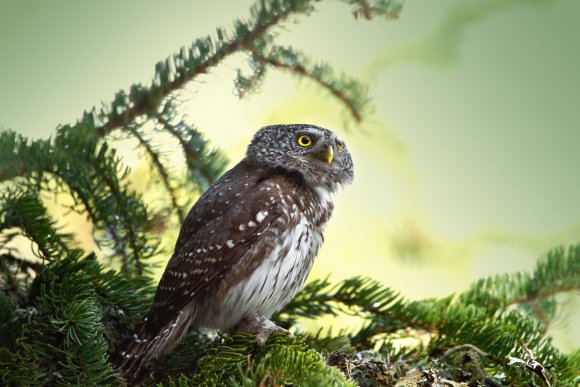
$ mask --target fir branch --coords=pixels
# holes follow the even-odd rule
[[[227,159],[220,151],[213,149],[209,149],[209,144],[198,130],[182,121],[175,125],[171,124],[170,119],[172,112],[165,109],[162,113],[156,115],[155,118],[162,128],[178,140],[185,157],[187,168],[189,175],[188,183],[196,185],[196,189],[203,191],[209,187],[223,172],[227,163]]]
[[[6,369],[6,362],[0,362],[0,374],[6,384],[62,384],[87,385],[102,384],[111,378],[112,370],[107,360],[107,344],[103,339],[104,327],[101,321],[101,312],[89,277],[84,269],[84,262],[77,251],[67,257],[52,261],[44,267],[35,280],[34,291],[31,295],[28,307],[42,312],[19,317],[17,324],[21,333],[17,343],[19,349],[10,355],[10,364],[17,365]]]
[[[130,275],[134,274],[133,265],[140,267],[139,272],[143,272],[146,265],[142,260],[155,255],[157,247],[154,241],[143,233],[142,228],[150,224],[147,210],[137,194],[130,192],[126,185],[128,169],[122,165],[114,150],[109,148],[107,143],[100,141],[95,135],[90,126],[78,124],[73,127],[69,126],[60,127],[54,139],[29,141],[25,137],[8,132],[0,132],[0,160],[23,166],[23,176],[17,182],[26,189],[39,192],[43,189],[57,194],[65,186],[73,195],[73,199],[83,205],[84,209],[73,208],[75,211],[88,214],[96,228],[106,231],[113,240],[113,249],[121,260],[124,272]],[[0,180],[17,178],[11,169],[6,176],[0,176]],[[95,232],[95,242],[107,242],[108,236],[100,240]],[[47,176],[55,176],[59,178],[50,180]]]
[[[45,169],[53,169],[52,163],[46,159],[47,148],[50,146],[43,140],[31,141],[27,138],[13,131],[0,131],[0,182],[4,182],[37,172],[42,164]]]
[[[2,267],[6,264],[17,267],[20,272],[26,273],[30,270],[38,274],[42,268],[42,264],[37,262],[33,262],[26,259],[20,258],[8,253],[9,254],[0,254],[0,267]]]
[[[100,137],[104,136],[112,130],[122,127],[127,127],[139,117],[154,112],[161,103],[163,99],[180,89],[199,75],[205,73],[230,55],[238,51],[240,46],[247,46],[264,35],[268,30],[295,14],[307,14],[312,11],[311,0],[275,0],[270,2],[260,1],[251,8],[251,19],[246,22],[236,21],[234,38],[225,41],[225,31],[218,29],[218,40],[208,37],[196,40],[188,49],[182,49],[180,53],[159,62],[156,66],[154,82],[148,87],[140,85],[134,85],[128,95],[122,91],[117,94],[110,108],[103,108],[99,112],[85,113],[83,121],[94,125],[96,133]],[[98,121],[105,123],[97,126]]]
[[[140,322],[150,306],[154,292],[151,279],[145,276],[140,276],[133,278],[128,278],[114,270],[108,270],[99,264],[94,254],[89,256],[82,261],[82,271],[88,275],[101,309],[102,321],[106,328],[104,334],[113,347],[124,338],[130,329]]]
[[[200,156],[195,153],[183,136],[184,135],[173,126],[162,116],[158,115],[156,118],[158,122],[162,125],[164,129],[177,139],[185,155],[188,164],[195,164],[199,165],[202,164],[202,160]],[[213,181],[213,175],[212,177],[205,168],[199,168],[200,172],[208,183]]]
[[[306,316],[313,317],[344,312],[362,317],[369,323],[357,332],[350,335],[351,344],[360,349],[375,346],[379,337],[385,340],[427,331],[431,338],[429,345],[430,351],[438,351],[468,344],[475,345],[488,353],[487,360],[492,361],[492,368],[507,374],[512,380],[520,380],[521,375],[514,373],[508,364],[509,357],[520,342],[534,349],[540,361],[554,363],[562,370],[561,377],[570,378],[569,370],[574,368],[572,360],[559,353],[544,336],[546,322],[519,309],[499,307],[512,305],[513,300],[522,300],[519,296],[526,295],[525,301],[531,298],[536,302],[545,297],[576,289],[580,286],[579,268],[580,244],[565,250],[561,248],[551,251],[544,260],[539,261],[534,274],[528,275],[521,273],[477,281],[470,290],[458,297],[449,297],[437,300],[407,301],[391,290],[370,279],[352,278],[330,287],[328,281],[316,281],[302,290],[277,319],[288,322],[295,322],[296,316]],[[419,360],[425,353],[421,349],[413,356]],[[507,304],[497,300],[508,300]],[[552,309],[556,305],[550,302]]]
[[[69,247],[66,245],[72,241],[71,236],[66,234],[58,233],[54,222],[48,215],[45,207],[37,197],[28,192],[24,191],[19,192],[13,191],[7,191],[0,196],[0,232],[15,227],[19,228],[24,236],[33,241],[38,249],[37,257],[48,260],[60,259],[70,253]]]
[[[353,387],[357,385],[354,381],[350,380],[336,368],[328,365],[322,355],[312,350],[297,350],[291,346],[285,345],[272,349],[256,360],[252,361],[244,373],[240,368],[241,380],[240,386],[249,387],[271,385],[326,386],[338,386]],[[232,378],[233,382],[238,382],[237,379]]]
[[[51,174],[54,178],[58,185],[64,185],[68,187],[70,194],[74,201],[74,203],[69,208],[78,213],[85,213],[89,221],[98,228],[102,223],[103,227],[113,240],[115,246],[122,246],[122,241],[115,228],[110,222],[103,223],[98,217],[99,209],[95,202],[94,206],[90,203],[96,201],[92,195],[94,192],[87,190],[87,187],[80,183],[79,179],[73,178],[72,179],[59,168],[55,168],[45,173]],[[102,242],[93,232],[93,239],[96,245],[100,248],[103,247]],[[83,208],[78,208],[79,201]]]
[[[293,322],[296,316],[313,318],[329,314],[334,315],[344,312],[366,318],[375,317],[385,321],[386,325],[382,327],[383,331],[393,331],[409,327],[429,331],[436,328],[428,317],[449,303],[449,298],[437,301],[427,300],[421,303],[405,301],[399,294],[370,278],[355,277],[343,281],[331,287],[328,279],[315,281],[304,288],[282,311],[276,318],[287,322]]]
[[[551,303],[542,302],[558,294],[580,290],[580,244],[565,249],[561,247],[552,250],[542,259],[538,261],[533,273],[520,272],[520,273],[497,275],[476,281],[470,288],[460,296],[459,302],[466,304],[472,303],[484,306],[491,315],[498,311],[505,310],[512,306],[529,306],[529,310],[545,321],[546,307],[554,307]]]
[[[353,14],[356,19],[363,18],[370,21],[373,17],[378,16],[390,19],[398,19],[403,6],[403,1],[381,0],[340,0],[346,3],[354,6]]]
[[[180,224],[184,222],[185,216],[182,206],[177,203],[177,194],[170,182],[169,174],[161,161],[158,153],[138,130],[140,129],[133,126],[129,128],[130,133],[136,138],[141,146],[145,149],[162,180],[163,185],[168,193],[173,207],[177,213]]]
[[[249,57],[248,62],[249,66],[252,72],[249,76],[244,75],[242,71],[238,69],[237,75],[234,81],[234,85],[238,96],[241,100],[242,99],[256,90],[263,80],[266,73],[266,67],[263,61],[258,60],[253,57]]]
[[[5,289],[1,289],[0,292],[0,351],[3,347],[11,351],[15,350],[16,339],[18,338],[20,333],[19,328],[16,322],[17,319],[16,314],[15,302],[12,294],[8,294]]]
[[[110,148],[106,142],[102,142],[96,137],[89,126],[84,126],[81,131],[78,125],[74,127],[67,126],[60,128],[54,142],[55,153],[59,155],[55,169],[66,175],[66,183],[77,191],[83,190],[90,201],[95,207],[98,217],[95,226],[114,231],[111,235],[114,240],[113,248],[121,260],[123,272],[129,275],[134,275],[132,268],[136,266],[138,275],[143,274],[147,265],[144,260],[156,254],[157,247],[155,241],[145,235],[143,228],[149,226],[149,217],[145,206],[137,194],[129,190],[126,183],[129,169],[125,167],[117,156],[115,150]],[[70,163],[71,152],[75,152],[78,163],[74,164]]]
[[[20,149],[27,146],[25,138],[13,131],[7,130],[9,131],[0,131],[0,181],[4,181],[23,174],[25,170],[25,162],[14,156],[18,154]]]
[[[135,222],[131,220],[139,213],[129,212],[129,208],[123,204],[131,205],[135,203],[119,184],[115,172],[107,168],[102,164],[97,163],[94,167],[96,173],[102,180],[106,186],[117,204],[118,216],[123,224],[127,233],[128,242],[131,250],[132,261],[123,258],[122,269],[129,276],[132,272],[133,265],[136,270],[137,275],[144,275],[145,266],[141,259],[137,238],[138,232]],[[107,160],[106,154],[108,149],[105,142],[98,153],[98,157]]]
[[[384,320],[383,332],[393,332],[402,328],[412,328],[432,332],[441,328],[437,321],[441,321],[441,316],[450,313],[454,308],[475,305],[481,306],[481,311],[491,316],[495,316],[500,306],[505,310],[512,304],[523,301],[531,302],[560,293],[578,289],[580,285],[580,245],[569,247],[567,254],[562,247],[551,251],[544,260],[540,260],[533,275],[522,273],[487,278],[477,281],[471,288],[456,299],[449,297],[437,300],[407,301],[391,290],[372,279],[357,277],[345,280],[332,288],[328,280],[315,281],[307,285],[286,307],[277,318],[290,323],[294,322],[296,316],[313,318],[327,314],[338,314],[341,310],[363,317]]]
[[[309,79],[316,83],[328,91],[336,98],[343,103],[355,121],[359,123],[363,121],[363,115],[366,115],[370,101],[367,91],[368,88],[352,78],[348,77],[344,74],[338,77],[334,75],[331,66],[327,64],[312,64],[304,54],[290,47],[285,47],[275,46],[261,42],[248,47],[253,57],[257,60],[280,70],[289,72],[303,78]]]
[[[171,378],[163,380],[167,386],[204,386],[227,385],[255,386],[270,385],[342,385],[349,386],[353,385],[336,368],[327,366],[322,356],[307,346],[302,338],[290,337],[285,334],[275,334],[268,339],[264,349],[256,348],[254,336],[246,334],[235,334],[216,339],[204,353],[196,359],[197,367],[194,373],[191,367],[187,373],[176,379]]]
[[[317,279],[306,284],[298,294],[292,298],[288,304],[278,313],[271,318],[279,325],[285,328],[289,328],[295,324],[298,318],[312,318],[327,315],[336,315],[337,312],[333,303],[335,297],[331,292],[332,286],[328,276],[324,279]]]
[[[428,315],[434,311],[440,309],[448,304],[448,298],[435,302],[428,299],[421,304],[414,302],[407,302],[397,293],[372,279],[356,277],[344,281],[337,289],[334,295],[335,299],[347,307],[355,314],[364,317],[371,317],[380,318],[389,324],[384,326],[382,330],[393,331],[404,328],[411,328],[429,331],[436,329]]]
[[[172,376],[182,374],[186,376],[197,374],[198,368],[197,361],[203,356],[207,354],[208,349],[217,344],[215,340],[204,333],[200,332],[192,332],[192,334],[186,336],[168,356],[159,359],[154,362],[150,368],[149,377],[152,381],[166,381],[170,380]]]
[[[316,350],[324,355],[327,355],[334,352],[349,353],[351,354],[355,352],[355,348],[352,345],[350,337],[339,332],[336,336],[332,334],[332,330],[330,327],[325,333],[322,327],[315,334],[311,335],[300,331],[299,334],[305,341],[309,347]]]
[[[234,38],[227,39],[227,33],[221,28],[217,29],[217,40],[208,36],[197,40],[187,49],[183,48],[180,52],[157,63],[153,84],[148,87],[141,85],[133,85],[128,95],[123,91],[118,92],[110,106],[105,106],[98,111],[94,108],[91,113],[84,113],[83,122],[93,125],[98,136],[103,137],[113,130],[122,127],[129,127],[139,116],[148,115],[154,112],[165,98],[183,87],[199,75],[205,73],[242,47],[250,48],[272,28],[293,15],[308,14],[313,10],[313,0],[274,0],[269,2],[259,1],[251,7],[251,18],[247,22],[237,21],[235,25]],[[342,0],[356,6],[355,16],[362,15],[368,19],[376,15],[391,17],[398,14],[402,7],[402,1],[378,1]],[[319,74],[309,74],[298,66],[291,66],[287,68],[298,74],[308,76],[328,89],[345,103],[349,102],[344,90],[337,88],[323,74],[329,70],[322,67],[316,70],[324,70]],[[358,123],[362,118],[353,105],[347,105]],[[287,66],[271,58],[267,59],[275,66]]]

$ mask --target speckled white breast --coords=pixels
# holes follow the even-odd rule
[[[269,255],[251,275],[248,279],[240,282],[232,288],[221,301],[213,300],[216,304],[212,305],[215,312],[212,316],[212,321],[208,321],[204,324],[206,328],[226,330],[233,328],[243,317],[258,314],[268,318],[287,304],[303,285],[310,271],[314,258],[322,244],[323,238],[321,233],[313,229],[303,213],[296,211],[288,215],[298,218],[296,227],[284,231],[281,236],[282,243],[277,245]]]

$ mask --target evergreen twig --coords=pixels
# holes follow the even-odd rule
[[[252,9],[252,19],[247,22],[237,21],[234,37],[228,40],[224,40],[225,32],[219,28],[217,41],[209,37],[195,41],[188,50],[188,55],[184,49],[178,56],[158,63],[156,67],[156,81],[148,88],[141,86],[134,86],[128,96],[121,91],[114,100],[120,103],[113,105],[110,112],[103,110],[98,114],[101,121],[106,121],[101,125],[95,126],[96,134],[102,137],[114,129],[122,127],[128,127],[137,117],[145,115],[156,110],[164,98],[183,87],[197,76],[206,72],[230,55],[238,51],[240,46],[244,46],[263,36],[267,31],[292,15],[301,13],[306,14],[312,11],[311,0],[276,0],[269,2],[260,1]],[[170,69],[174,67],[176,71],[170,74]]]
[[[369,103],[368,97],[366,97],[366,87],[353,79],[350,79],[343,75],[339,80],[334,79],[330,66],[326,64],[321,64],[311,65],[303,54],[296,51],[290,48],[273,46],[266,51],[259,49],[255,45],[248,48],[251,52],[253,57],[257,60],[280,70],[289,72],[298,76],[309,79],[328,91],[346,106],[350,114],[354,119],[358,123],[362,122],[366,107]]]
[[[139,131],[139,130],[133,127],[129,129],[132,135],[137,139],[139,143],[145,150],[151,159],[151,161],[162,179],[163,185],[168,193],[172,204],[177,213],[180,225],[184,221],[185,217],[182,206],[179,205],[177,201],[177,194],[170,182],[169,174],[161,161],[157,151],[155,151],[151,145]]]

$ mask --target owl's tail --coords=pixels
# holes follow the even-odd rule
[[[191,323],[191,314],[184,310],[179,312],[172,319],[160,326],[146,317],[139,327],[135,331],[133,335],[120,344],[116,352],[112,354],[110,360],[114,367],[123,371],[123,374],[129,379],[133,379],[138,377],[148,361],[159,357],[171,351],[175,346],[187,332]]]

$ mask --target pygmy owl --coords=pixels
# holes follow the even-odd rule
[[[257,343],[263,346],[270,333],[283,330],[268,319],[287,304],[302,286],[311,269],[313,261],[323,241],[323,229],[333,210],[333,195],[339,185],[350,184],[353,178],[353,164],[345,143],[331,131],[317,126],[295,124],[267,126],[256,133],[247,149],[246,157],[214,183],[199,199],[191,209],[183,224],[172,256],[159,283],[152,308],[130,339],[122,344],[112,361],[128,374],[136,374],[146,361],[169,352],[190,329],[204,329],[225,332],[241,331],[255,334]]]

